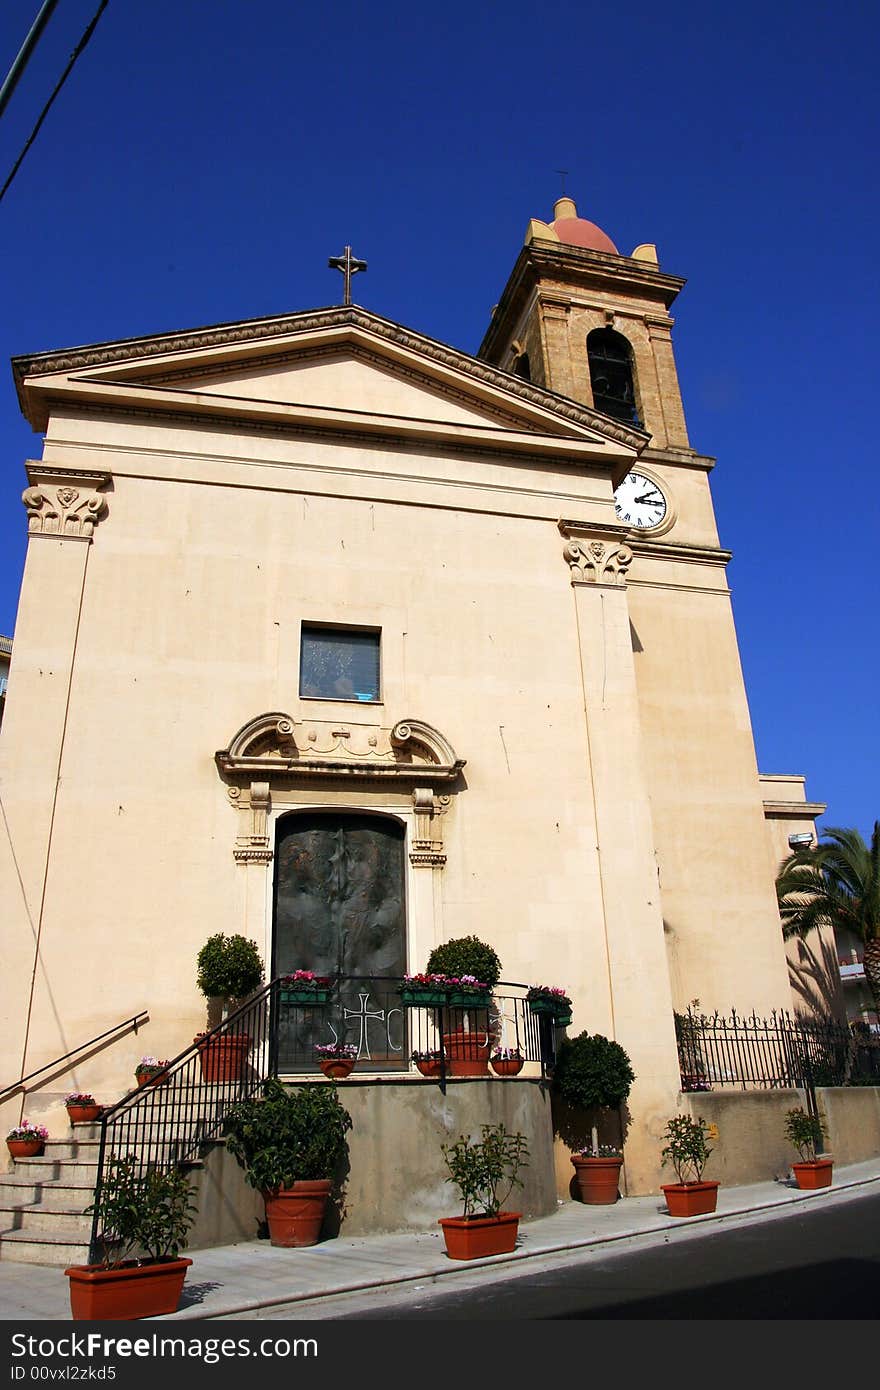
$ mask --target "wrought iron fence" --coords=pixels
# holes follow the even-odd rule
[[[725,1087],[752,1088],[786,1088],[880,1084],[880,1039],[857,1027],[832,1022],[811,1023],[776,1010],[767,1018],[737,1015],[735,1010],[727,1017],[697,1013],[690,1007],[686,1012],[674,1014],[683,1092],[704,1091]]]
[[[447,994],[440,1003],[404,1003],[402,978],[337,977],[321,1001],[284,987],[284,979],[275,979],[215,1029],[200,1036],[147,1083],[129,1093],[101,1114],[96,1189],[98,1195],[112,1159],[129,1157],[141,1173],[172,1168],[198,1156],[205,1142],[222,1134],[225,1119],[234,1103],[260,1093],[267,1077],[317,1075],[321,1065],[316,1046],[344,1042],[356,1048],[358,1069],[363,1072],[400,1074],[412,1071],[414,1052],[436,1058],[435,1079],[444,1087],[448,1076],[468,1074],[468,1063],[476,1056],[488,1076],[487,1058],[498,1048],[517,1053],[533,1074],[538,1066],[542,1077],[555,1061],[556,1031],[552,1017],[531,1012],[526,986],[500,983],[486,1001],[458,1002]],[[96,1212],[91,1233],[91,1259],[100,1259],[101,1239]]]

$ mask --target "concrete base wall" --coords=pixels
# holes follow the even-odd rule
[[[447,1178],[441,1145],[454,1143],[462,1133],[479,1140],[481,1125],[504,1123],[508,1131],[524,1133],[529,1147],[528,1166],[522,1169],[523,1186],[514,1188],[505,1206],[522,1213],[525,1220],[549,1214],[557,1208],[550,1099],[539,1080],[450,1080],[445,1096],[435,1082],[403,1080],[358,1082],[348,1079],[339,1089],[340,1099],[351,1116],[348,1171],[343,1180],[341,1200],[327,1214],[323,1235],[363,1235],[387,1232],[437,1230],[437,1219],[462,1212],[458,1191]],[[211,1146],[202,1166],[192,1172],[199,1212],[188,1247],[195,1249],[256,1238],[264,1217],[263,1198],[246,1183],[243,1171],[220,1143]]]
[[[786,1111],[806,1104],[805,1093],[795,1090],[693,1093],[681,1097],[681,1110],[717,1126],[718,1139],[710,1142],[713,1150],[704,1175],[725,1185],[744,1184],[785,1176],[798,1156],[784,1133]],[[855,1087],[851,1088],[817,1088],[817,1101],[829,1135],[827,1150],[838,1164],[854,1163],[880,1155],[880,1087]]]

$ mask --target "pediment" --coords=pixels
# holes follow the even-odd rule
[[[399,434],[427,441],[434,437],[481,446],[558,451],[620,465],[635,458],[648,437],[590,409],[354,306],[49,353],[15,359],[13,366],[23,410],[36,429],[45,429],[51,401],[73,401],[97,410],[130,409],[162,414],[178,412],[260,423],[261,428],[315,428],[344,432]]]

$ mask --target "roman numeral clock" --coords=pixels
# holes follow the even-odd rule
[[[615,492],[615,511],[619,522],[647,531],[657,529],[666,520],[668,509],[668,500],[660,484],[637,469],[628,473]]]

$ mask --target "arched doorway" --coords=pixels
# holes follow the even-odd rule
[[[309,811],[287,814],[277,823],[273,909],[273,976],[304,968],[343,979],[330,1007],[282,1008],[279,1023],[279,1068],[283,1073],[315,1070],[314,1043],[338,1040],[356,1044],[360,1063],[375,1071],[408,1067],[404,1020],[395,986],[384,987],[382,980],[400,978],[406,971],[405,841],[403,825],[393,817],[350,812]]]

